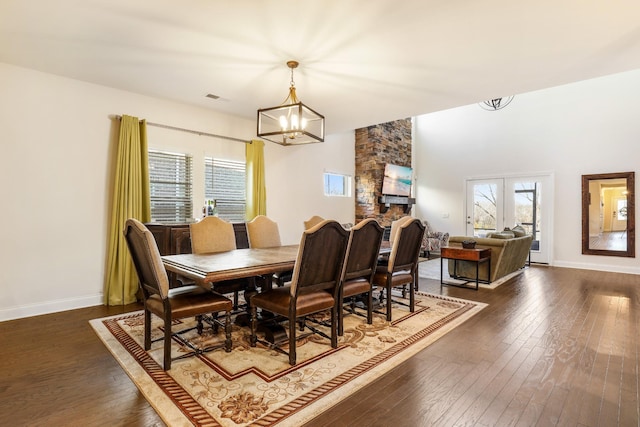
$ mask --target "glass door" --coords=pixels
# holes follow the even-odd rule
[[[484,237],[490,232],[504,229],[504,216],[503,199],[504,179],[492,179],[490,180],[467,180],[467,209],[466,218],[467,236]]]
[[[526,231],[534,236],[531,249],[531,261],[539,263],[549,263],[550,234],[551,214],[552,187],[551,176],[547,175],[526,177],[514,177],[478,180],[467,180],[467,209],[466,218],[467,236],[483,237],[493,231],[502,231],[505,227],[512,227],[518,224],[524,227]]]

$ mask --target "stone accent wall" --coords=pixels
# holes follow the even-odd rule
[[[378,201],[381,193],[385,164],[390,163],[402,166],[411,166],[412,132],[412,123],[411,118],[385,123],[356,130],[355,135],[355,199],[356,203],[355,212],[355,219],[357,223],[367,218],[375,218],[383,226],[389,226],[395,220],[406,215],[401,205],[391,205],[388,211],[384,214],[380,213],[380,205]]]

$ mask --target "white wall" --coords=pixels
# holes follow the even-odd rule
[[[265,153],[265,162],[268,166],[266,175],[267,191],[267,214],[278,222],[283,244],[299,243],[302,231],[304,230],[303,221],[314,215],[334,219],[342,223],[355,222],[355,197],[324,197],[323,172],[331,172],[352,176],[352,182],[355,171],[355,135],[353,131],[340,134],[327,136],[323,144],[315,144],[293,147],[284,147],[266,142]]]
[[[640,156],[640,122],[637,116],[640,109],[640,70],[638,70],[516,96],[510,105],[500,111],[484,111],[477,104],[416,117],[415,123],[415,164],[417,172],[416,216],[428,219],[437,230],[449,231],[453,235],[465,235],[464,206],[464,182],[466,178],[552,173],[554,177],[553,265],[571,267],[635,273],[640,273],[637,258],[627,258],[581,255],[581,175],[588,174],[635,171],[637,176]],[[636,238],[636,254],[640,252]]]
[[[169,125],[250,140],[255,137],[255,122],[194,107],[117,90],[0,63],[0,126],[2,130],[0,166],[0,177],[3,183],[0,219],[3,226],[0,260],[0,321],[50,312],[101,304],[106,258],[106,237],[109,221],[112,174],[118,125],[109,116],[126,114]],[[329,170],[354,175],[353,133],[328,136],[325,143],[304,147],[281,147],[268,142],[265,150],[268,193],[268,214],[279,222],[286,243],[298,243],[303,221],[314,213],[343,222],[354,221],[354,198],[326,200],[322,195],[322,170]],[[178,150],[200,156],[209,154],[225,158],[244,158],[244,144],[152,127],[148,127],[149,147]],[[193,199],[197,210],[202,197]]]

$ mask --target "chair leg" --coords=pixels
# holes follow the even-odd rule
[[[410,312],[414,312],[415,310],[415,288],[414,283],[410,283],[409,285],[410,301]],[[416,282],[417,284],[417,280],[415,280]]]
[[[341,337],[344,333],[343,322],[344,315],[343,311],[344,311],[342,298],[336,303],[337,309],[338,333]]]
[[[289,321],[289,362],[291,366],[296,366],[296,323],[295,318],[290,318]]]
[[[198,335],[201,335],[203,331],[203,316],[201,315],[197,315],[196,318],[197,322],[197,326],[196,327]]]
[[[166,371],[171,369],[171,340],[172,336],[171,329],[171,318],[169,313],[165,313],[164,318],[164,329],[165,327],[164,336],[164,358],[163,362],[164,366],[164,370]]]
[[[232,348],[231,331],[231,315],[230,311],[226,311],[225,318],[225,352],[231,352]]]
[[[388,279],[387,285],[386,290],[387,288],[386,303],[387,307],[386,320],[390,322],[391,322],[392,318],[391,312],[392,302],[392,297],[391,293],[392,289],[391,279]]]
[[[257,327],[257,307],[253,305],[251,307],[251,318],[250,322],[251,326],[250,345],[252,347],[256,347],[257,339],[256,333]]]
[[[151,312],[145,309],[144,314],[144,345],[145,351],[148,351],[151,347]]]
[[[367,314],[367,322],[368,324],[372,324],[373,312],[373,288],[366,294],[368,295]]]
[[[337,304],[334,304],[332,309],[331,320],[331,344],[332,348],[337,348],[337,327],[338,313]],[[340,308],[341,313],[343,309],[342,307],[341,307]]]

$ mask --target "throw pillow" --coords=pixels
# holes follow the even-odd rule
[[[511,239],[515,237],[515,235],[513,232],[509,231],[502,231],[504,232],[500,232],[492,233],[492,238],[505,239]]]
[[[522,226],[518,225],[511,230],[514,233],[515,237],[521,237],[526,236],[526,231]]]

